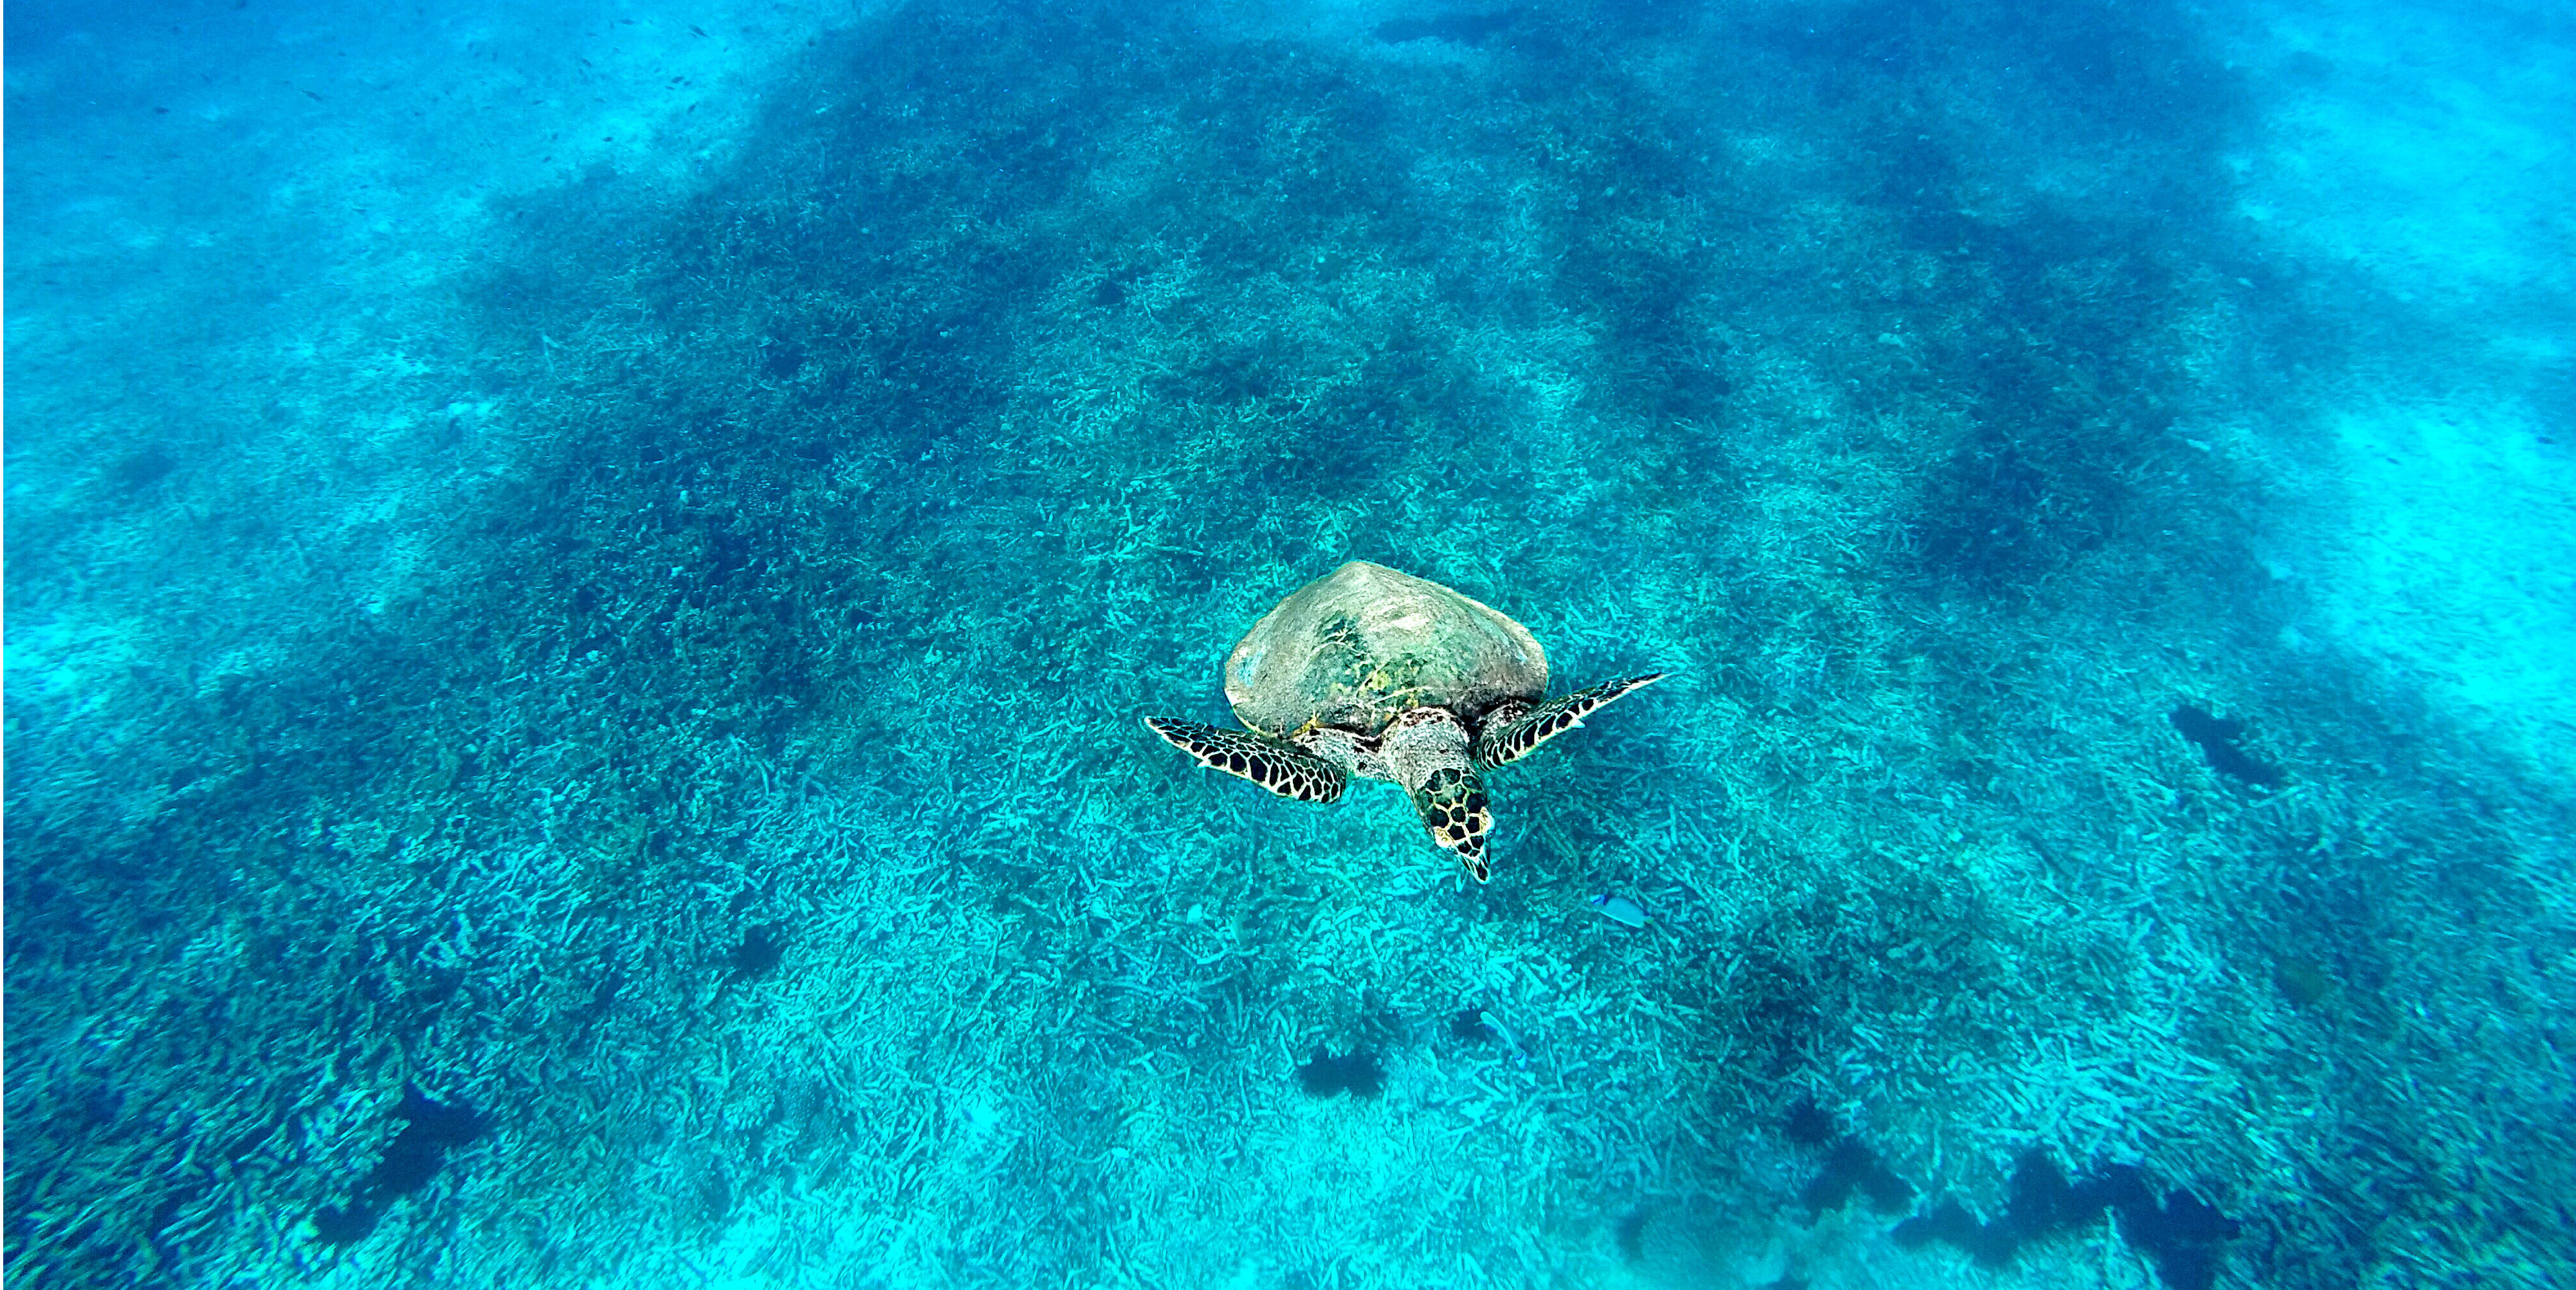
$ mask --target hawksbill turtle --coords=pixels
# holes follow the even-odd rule
[[[1352,775],[1402,784],[1436,845],[1457,855],[1478,882],[1490,878],[1485,843],[1493,823],[1481,773],[1522,757],[1600,707],[1663,677],[1657,673],[1610,681],[1548,700],[1546,651],[1519,622],[1450,588],[1373,563],[1354,560],[1294,592],[1254,624],[1226,660],[1225,693],[1244,729],[1228,729],[1179,718],[1147,717],[1150,729],[1208,767],[1246,778],[1282,796],[1325,804],[1339,799]]]

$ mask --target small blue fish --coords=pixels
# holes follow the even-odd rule
[[[1632,929],[1643,929],[1653,922],[1641,906],[1626,897],[1614,894],[1603,894],[1591,897],[1589,902],[1592,908],[1606,918]]]
[[[1526,1069],[1529,1064],[1529,1056],[1516,1035],[1499,1020],[1490,1010],[1478,1012],[1479,1023],[1495,1035],[1511,1055],[1516,1067]]]

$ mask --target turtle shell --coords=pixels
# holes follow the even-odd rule
[[[1353,560],[1290,595],[1255,624],[1231,652],[1226,665],[1226,694],[1238,719],[1248,728],[1283,737],[1318,725],[1374,736],[1405,710],[1436,705],[1471,722],[1506,699],[1536,700],[1545,693],[1549,669],[1544,649],[1526,629],[1505,615],[1447,587],[1369,562]]]

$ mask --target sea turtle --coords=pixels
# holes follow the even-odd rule
[[[1336,801],[1352,775],[1395,781],[1406,789],[1435,844],[1456,854],[1479,882],[1489,879],[1484,840],[1493,825],[1480,772],[1516,760],[1602,706],[1663,677],[1658,673],[1614,680],[1553,699],[1544,699],[1549,673],[1545,651],[1524,627],[1501,613],[1451,589],[1377,564],[1353,560],[1290,595],[1252,626],[1227,659],[1225,692],[1244,729],[1227,729],[1175,717],[1146,718],[1153,731],[1206,766],[1255,781],[1276,794],[1314,803]]]

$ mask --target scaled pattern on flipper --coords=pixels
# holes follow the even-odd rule
[[[1339,799],[1347,783],[1347,774],[1340,768],[1289,743],[1250,731],[1226,729],[1176,718],[1149,718],[1146,723],[1167,741],[1198,759],[1202,765],[1248,779],[1282,796],[1326,804]]]
[[[1662,679],[1663,672],[1605,682],[1528,708],[1516,715],[1500,708],[1489,714],[1476,742],[1477,762],[1489,768],[1515,761],[1555,736],[1582,725],[1582,717],[1631,692]]]
[[[1486,842],[1494,823],[1481,772],[1522,757],[1601,707],[1663,677],[1659,672],[1612,681],[1547,700],[1548,664],[1544,648],[1520,623],[1450,588],[1366,561],[1351,561],[1288,596],[1253,625],[1227,658],[1225,693],[1243,729],[1229,729],[1180,718],[1147,717],[1148,728],[1204,765],[1251,780],[1282,796],[1321,803],[1337,800],[1351,776],[1392,781],[1404,787],[1433,843],[1456,856],[1478,882],[1490,879]]]

